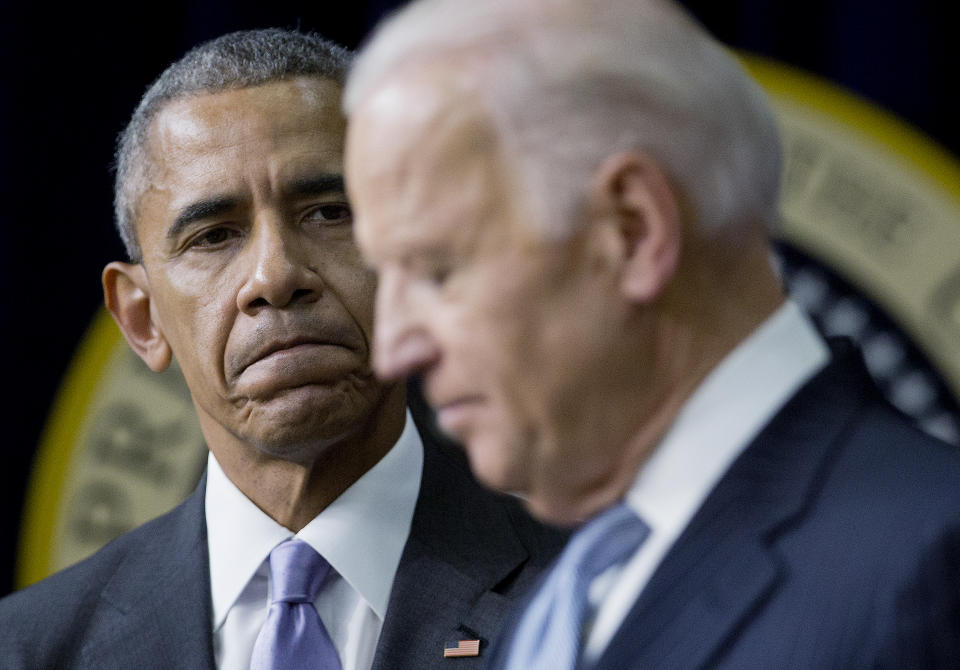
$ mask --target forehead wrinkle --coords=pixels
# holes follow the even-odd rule
[[[450,233],[465,246],[472,241],[483,221],[493,218],[506,203],[508,175],[501,154],[501,147],[488,115],[472,95],[464,99],[458,95],[436,95],[435,80],[419,76],[398,86],[387,86],[369,99],[363,113],[358,116],[358,134],[367,134],[363,143],[372,149],[386,142],[395,147],[394,160],[385,165],[370,161],[362,168],[376,183],[374,189],[384,201],[389,201],[401,225],[391,227],[391,255],[435,246]],[[443,180],[441,190],[437,189],[438,177]],[[432,92],[422,96],[424,86]]]
[[[284,152],[269,158],[266,167],[267,171],[266,178],[269,183],[264,185],[270,192],[283,196],[321,195],[326,193],[343,192],[344,188],[343,165],[341,143],[330,147],[331,142],[320,141],[313,143],[301,133],[293,138],[298,148],[292,152]],[[315,134],[316,138],[322,140],[322,135]]]
[[[143,195],[153,191],[165,192],[170,190],[170,208],[180,210],[198,195],[190,188],[186,194],[177,186],[184,182],[196,187],[201,177],[206,177],[217,186],[218,193],[210,193],[209,196],[223,197],[225,192],[234,190],[228,185],[236,175],[222,163],[218,166],[214,158],[219,152],[234,150],[240,146],[239,142],[223,143],[220,131],[211,133],[209,124],[203,123],[192,110],[179,111],[174,108],[175,102],[158,114],[151,126],[146,147],[145,156],[149,169],[149,183]]]
[[[283,100],[293,98],[302,103],[313,117],[313,122],[306,125],[319,134],[321,128],[333,131],[338,137],[337,146],[329,151],[337,159],[341,158],[345,121],[339,107],[342,86],[335,81],[321,76],[298,76],[243,88],[229,88],[221,90],[192,92],[166,102],[152,114],[142,142],[133,152],[129,178],[122,188],[134,216],[133,221],[139,221],[140,201],[151,188],[158,171],[158,157],[169,156],[170,129],[160,130],[161,120],[171,114],[195,112],[192,107],[199,99],[209,103],[239,94],[249,97],[248,102],[257,103],[268,112],[262,118],[274,120],[276,115],[269,113],[271,109],[284,108]],[[233,104],[222,104],[223,113],[218,116],[226,119],[237,105]],[[238,144],[238,141],[223,143],[224,147]],[[201,159],[204,151],[200,151],[195,160]]]
[[[164,149],[168,146],[179,146],[202,156],[213,151],[238,147],[250,142],[280,144],[292,138],[300,140],[307,134],[337,139],[341,143],[346,122],[339,110],[339,86],[325,80],[312,78],[296,78],[251,87],[198,94],[172,101],[158,112],[150,128],[149,140]]]
[[[324,133],[324,124],[311,122],[316,118],[316,108],[300,109],[290,114],[267,117],[263,113],[239,117],[239,123],[231,123],[229,112],[236,108],[235,102],[226,106],[229,115],[222,117],[211,116],[208,108],[197,109],[190,100],[184,100],[182,105],[161,111],[151,128],[150,151],[162,159],[150,161],[154,174],[140,198],[163,181],[168,188],[158,190],[168,191],[171,210],[178,211],[198,200],[231,198],[239,204],[249,201],[251,189],[255,199],[267,199],[304,189],[290,185],[299,182],[327,181],[326,188],[331,191],[342,190],[342,163],[343,125],[337,121]],[[240,166],[249,166],[254,169],[247,174]]]

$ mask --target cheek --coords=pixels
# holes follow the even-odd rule
[[[215,371],[219,372],[222,367],[224,345],[231,331],[230,325],[220,309],[211,303],[203,304],[194,303],[192,307],[181,311],[182,316],[177,322],[176,327],[177,331],[176,344],[171,343],[177,358],[184,364],[186,359],[192,360],[194,366],[205,371],[204,375],[209,375]]]
[[[530,377],[538,375],[536,370],[530,369],[531,351],[536,349],[535,337],[531,337],[527,329],[528,324],[515,316],[503,301],[475,303],[475,307],[459,310],[449,327],[455,338],[453,345],[446,354],[461,361],[460,373],[468,378],[471,385],[475,385],[500,406],[499,410],[511,425],[516,423],[510,417],[522,412],[527,404],[524,389]]]
[[[601,320],[594,322],[592,317],[599,316],[585,311],[591,308],[582,304],[579,295],[536,290],[502,301],[499,312],[489,320],[493,327],[489,335],[496,348],[496,369],[509,411],[521,415],[527,425],[536,426],[555,423],[559,418],[557,408],[586,400],[583,383],[592,371],[588,369],[596,346],[602,343]]]
[[[366,270],[357,270],[359,279],[354,289],[352,302],[356,305],[354,312],[358,321],[369,339],[372,335],[376,290],[376,277],[374,273]]]
[[[225,344],[231,332],[235,310],[232,295],[226,287],[208,282],[204,291],[187,291],[194,283],[188,276],[185,281],[172,287],[174,290],[167,291],[158,305],[164,334],[181,366],[207,370],[211,368],[220,369]]]
[[[376,287],[376,275],[365,267],[360,260],[359,255],[354,253],[324,264],[323,270],[324,280],[330,290],[336,294],[343,307],[352,317],[366,336],[368,343],[372,341]]]

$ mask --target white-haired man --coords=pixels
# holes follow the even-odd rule
[[[776,124],[764,97],[733,59],[684,12],[668,0],[493,0],[481,3],[417,1],[380,29],[352,71],[345,95],[348,117],[347,172],[361,250],[378,273],[374,366],[384,378],[419,373],[442,427],[465,444],[475,474],[494,488],[522,492],[533,513],[557,523],[584,524],[496,651],[496,668],[899,668],[957,667],[960,659],[960,462],[947,446],[923,436],[883,402],[848,344],[824,341],[797,307],[786,298],[771,264],[766,225],[776,214],[781,156]]]

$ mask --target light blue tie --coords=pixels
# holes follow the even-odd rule
[[[619,504],[603,512],[577,531],[571,538],[557,563],[522,615],[506,663],[506,670],[572,670],[576,668],[580,655],[584,620],[588,612],[588,591],[593,580],[608,569],[624,561],[633,554],[649,534],[649,528],[627,505]]]
[[[308,544],[295,537],[276,546],[269,556],[272,591],[272,602],[265,622],[255,643],[251,661],[251,670],[296,670],[301,668],[315,670],[342,670],[335,647],[314,606],[314,602],[331,566]]]

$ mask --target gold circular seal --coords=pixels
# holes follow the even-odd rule
[[[960,397],[960,164],[935,143],[887,113],[834,86],[781,64],[752,57],[744,59],[748,70],[770,93],[780,120],[786,158],[781,205],[782,216],[775,235],[836,270],[883,309],[918,346],[952,390],[954,397]]]
[[[770,94],[781,122],[786,155],[781,219],[773,235],[832,268],[888,314],[926,356],[957,398],[960,392],[960,164],[926,137],[879,109],[830,84],[778,63],[745,55],[745,66]],[[53,405],[35,462],[25,508],[18,564],[18,586],[25,586],[94,552],[110,539],[172,508],[192,490],[205,464],[206,450],[187,387],[177,369],[155,375],[129,350],[106,311],[101,308],[77,352]]]
[[[26,500],[17,567],[17,587],[28,585],[93,553],[111,539],[173,508],[195,487],[206,461],[206,448],[186,383],[175,365],[162,374],[154,373],[130,350],[108,312],[101,307],[77,351],[55,399],[35,460]]]

